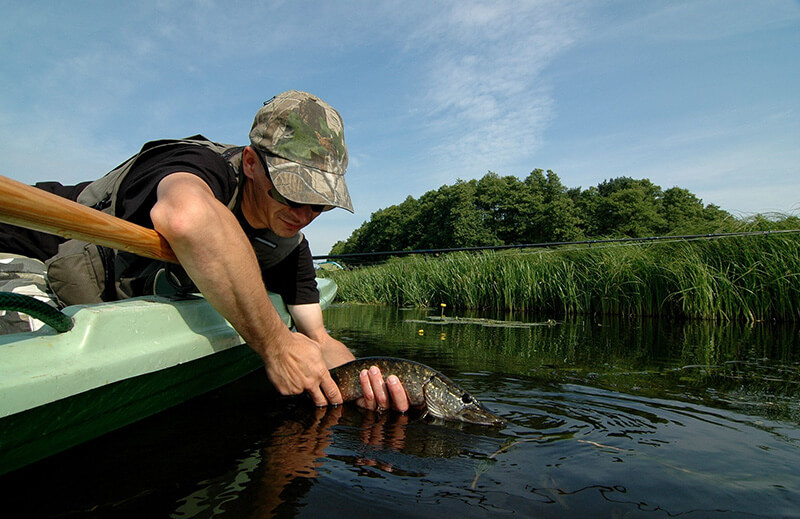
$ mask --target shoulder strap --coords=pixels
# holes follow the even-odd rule
[[[167,139],[147,142],[138,153],[115,168],[103,177],[89,184],[78,196],[77,201],[82,204],[111,214],[115,214],[118,190],[125,177],[138,161],[154,153],[160,153],[166,148],[178,145],[194,145],[203,146],[219,154],[234,167],[236,172],[240,170],[242,146],[216,143],[199,134],[183,139]],[[233,196],[227,205],[232,208],[238,198],[239,184],[238,180]]]

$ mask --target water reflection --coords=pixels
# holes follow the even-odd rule
[[[444,372],[509,423],[502,429],[420,419],[419,415],[377,414],[348,406],[318,410],[304,399],[281,399],[267,389],[263,372],[89,444],[0,479],[6,510],[22,510],[25,517],[358,517],[368,513],[396,517],[639,517],[797,517],[800,507],[800,429],[798,425],[798,339],[796,327],[765,324],[750,326],[644,321],[581,319],[549,326],[502,326],[428,320],[426,311],[354,306],[330,308],[325,316],[332,333],[363,355],[392,355],[420,360]],[[542,322],[539,318],[514,315],[465,316],[491,319]]]
[[[348,480],[363,488],[363,479],[411,478],[422,479],[430,476],[433,465],[425,458],[445,459],[460,456],[474,448],[480,449],[472,436],[463,433],[463,427],[458,424],[436,422],[409,414],[388,413],[380,414],[347,406],[323,409],[300,406],[283,415],[279,424],[260,439],[258,445],[237,461],[234,468],[206,481],[195,491],[181,499],[172,517],[292,517],[302,508],[310,490],[320,477],[335,472],[339,473],[338,485]]]
[[[297,497],[308,491],[312,480],[318,476],[319,460],[323,457],[331,442],[331,427],[337,423],[342,410],[310,409],[299,417],[285,419],[241,459],[232,470],[208,481],[194,492],[182,499],[173,516],[178,517],[268,517],[279,513],[283,516],[289,508],[297,507]]]
[[[371,354],[402,355],[435,365],[450,374],[467,372],[521,374],[557,384],[566,381],[645,395],[675,398],[728,407],[768,418],[800,422],[800,403],[795,397],[800,389],[800,331],[794,323],[719,324],[707,321],[684,321],[582,317],[550,326],[484,326],[457,320],[441,321],[436,310],[400,309],[369,306],[335,306],[326,311],[326,322],[333,331]],[[546,318],[508,313],[490,316],[497,321],[545,322]],[[478,382],[480,389],[491,390],[492,381]],[[463,317],[481,317],[467,314]]]

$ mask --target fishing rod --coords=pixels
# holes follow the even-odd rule
[[[689,241],[703,239],[780,234],[793,233],[799,233],[800,229],[790,229],[786,230],[748,231],[725,233],[715,233],[684,235],[658,236],[631,238],[590,239],[585,240],[506,245],[492,246],[482,246],[451,248],[420,249],[408,250],[348,253],[331,255],[313,256],[314,260],[354,259],[368,257],[383,257],[428,254],[439,254],[455,252],[475,252],[479,251],[558,247],[576,245],[593,245],[623,243],[672,241]]]

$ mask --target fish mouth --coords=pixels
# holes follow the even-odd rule
[[[483,408],[477,408],[473,409],[467,409],[458,415],[457,419],[464,422],[473,424],[499,427],[506,424],[505,420],[504,420],[487,409]]]
[[[446,420],[458,421],[471,424],[489,426],[500,426],[505,424],[505,421],[474,400],[470,405],[456,409],[450,408],[433,398],[426,398],[427,413],[434,417]]]

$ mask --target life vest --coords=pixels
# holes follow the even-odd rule
[[[61,305],[87,304],[145,295],[197,291],[183,269],[176,265],[149,259],[78,240],[67,240],[59,246],[58,254],[46,261],[48,283]],[[158,140],[146,143],[138,153],[101,178],[88,185],[76,199],[79,203],[115,216],[119,189],[127,175],[139,161],[174,146],[197,145],[212,150],[224,158],[236,173],[237,184],[226,206],[233,211],[237,205],[242,181],[241,166],[243,146],[222,144],[211,141],[199,134],[185,139]],[[249,237],[262,271],[276,265],[290,254],[304,240],[301,232],[290,238],[281,238],[268,229],[259,229]]]

